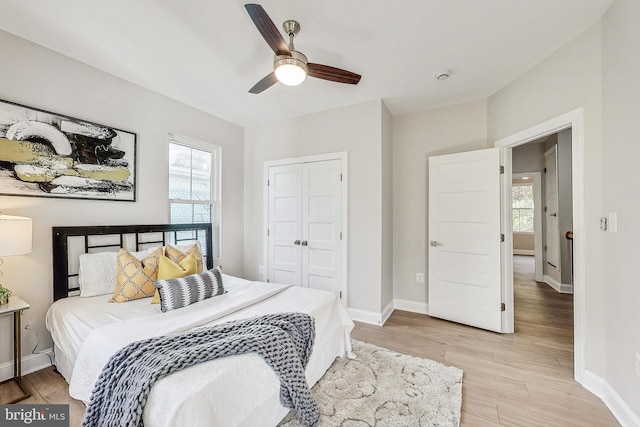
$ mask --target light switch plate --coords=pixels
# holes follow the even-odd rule
[[[613,232],[617,232],[617,212],[613,212],[608,214],[608,231]]]

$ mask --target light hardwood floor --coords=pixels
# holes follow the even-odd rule
[[[357,323],[352,337],[403,353],[435,360],[448,365],[454,365],[464,370],[462,418],[461,425],[474,427],[509,426],[541,427],[592,426],[605,427],[619,425],[604,404],[597,398],[573,380],[573,315],[571,295],[560,295],[545,284],[537,283],[533,280],[533,257],[514,257],[515,284],[515,334],[501,335],[409,312],[395,311],[383,327]],[[71,427],[80,426],[84,410],[83,404],[70,398],[66,382],[50,368],[24,376],[24,383],[34,396],[22,403],[70,403]],[[10,391],[4,385],[0,390],[0,400],[4,402]]]
[[[542,426],[546,427],[587,426],[615,426],[619,425],[605,405],[573,379],[573,319],[572,296],[559,294],[546,284],[534,282],[534,257],[516,256],[514,260],[515,296],[515,333],[502,335],[408,312],[395,311],[382,328],[358,323],[352,337],[403,353],[435,360],[444,364],[456,366],[464,370],[463,387],[462,426]]]

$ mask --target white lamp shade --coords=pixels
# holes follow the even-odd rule
[[[5,215],[0,215],[0,257],[7,256],[21,255],[30,253],[32,249],[32,219],[24,217]]]
[[[300,84],[305,80],[307,75],[304,69],[294,64],[286,63],[278,66],[275,70],[275,74],[277,79],[282,83],[288,86],[296,86]]]

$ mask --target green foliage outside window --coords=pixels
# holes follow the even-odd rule
[[[534,232],[534,212],[533,189],[533,184],[523,184],[521,185],[513,185],[512,190],[513,226],[513,232]]]

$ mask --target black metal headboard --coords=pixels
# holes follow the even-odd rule
[[[213,268],[212,227],[211,223],[195,223],[193,224],[164,224],[140,225],[83,226],[52,227],[53,256],[53,282],[54,300],[68,297],[71,292],[78,292],[79,288],[73,282],[77,282],[78,273],[75,268],[77,256],[82,253],[116,250],[121,247],[137,251],[153,245],[177,244],[181,242],[199,240],[208,270]],[[73,238],[75,245],[80,247],[79,253],[70,253],[70,242]]]

